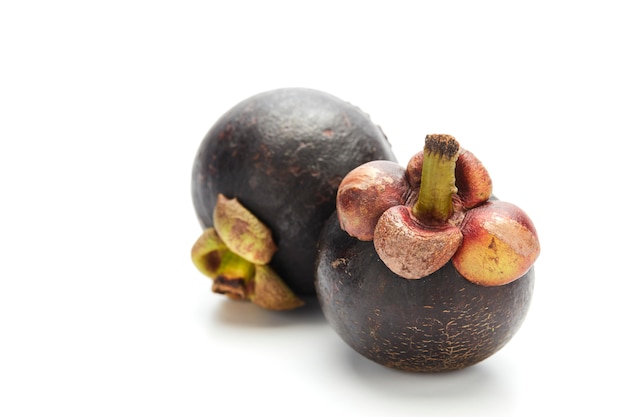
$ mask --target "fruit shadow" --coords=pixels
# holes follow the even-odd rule
[[[483,362],[461,370],[439,373],[414,373],[388,368],[363,357],[350,349],[348,356],[349,370],[358,375],[357,379],[364,389],[380,394],[382,391],[386,396],[400,400],[406,400],[413,401],[417,399],[429,402],[433,405],[439,405],[451,408],[454,404],[468,406],[473,404],[487,409],[502,408],[511,408],[513,395],[513,388],[506,376],[506,363],[498,363],[505,366],[499,367]]]
[[[288,311],[272,311],[261,308],[249,302],[244,302],[229,300],[223,300],[216,310],[212,320],[216,321],[222,325],[243,327],[248,328],[272,328],[296,325],[300,326],[307,325],[317,325],[325,322],[319,303],[315,297],[304,299],[305,305],[299,308]]]

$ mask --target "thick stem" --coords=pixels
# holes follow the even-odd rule
[[[412,214],[423,224],[431,226],[438,226],[446,223],[454,212],[452,197],[457,191],[455,184],[455,169],[460,147],[455,138],[450,135],[434,134],[426,136],[420,189],[417,201],[412,210]]]

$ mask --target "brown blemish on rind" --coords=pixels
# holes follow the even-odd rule
[[[331,262],[331,266],[335,269],[339,267],[339,266],[346,265],[347,263],[347,259],[343,258],[338,258]]]

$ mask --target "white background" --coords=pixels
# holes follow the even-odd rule
[[[318,1],[314,2],[238,1],[8,1],[0,5],[0,416],[134,416],[204,416],[211,415],[508,416],[590,414],[601,416],[623,415],[623,357],[624,299],[623,150],[626,110],[625,15],[618,2],[483,2]],[[280,315],[213,295],[210,282],[192,267],[188,251],[200,232],[190,197],[191,164],[202,137],[219,116],[242,99],[265,90],[293,85],[324,90],[362,107],[385,130],[401,163],[422,147],[426,133],[450,133],[484,162],[493,177],[495,194],[522,207],[534,220],[542,245],[533,304],[523,327],[505,348],[474,368],[443,375],[417,375],[388,370],[357,355],[330,329],[316,306]]]

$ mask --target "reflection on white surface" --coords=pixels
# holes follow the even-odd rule
[[[506,413],[514,409],[516,402],[514,375],[517,369],[497,354],[480,364],[460,371],[438,374],[417,374],[386,368],[363,357],[344,344],[326,323],[317,306],[297,313],[293,312],[286,314],[262,311],[251,304],[225,301],[213,307],[205,319],[208,327],[207,338],[213,338],[215,344],[236,352],[240,362],[230,362],[231,372],[254,386],[264,386],[268,371],[272,374],[283,395],[299,398],[305,392],[337,411],[357,411],[363,415],[379,415],[386,412],[395,415],[412,415],[416,412],[438,412],[445,410],[446,415],[481,409],[496,413]],[[314,401],[305,407],[305,415],[311,415],[322,406]],[[289,381],[281,381],[279,375],[289,369]],[[265,391],[261,391],[258,400],[263,401]]]

